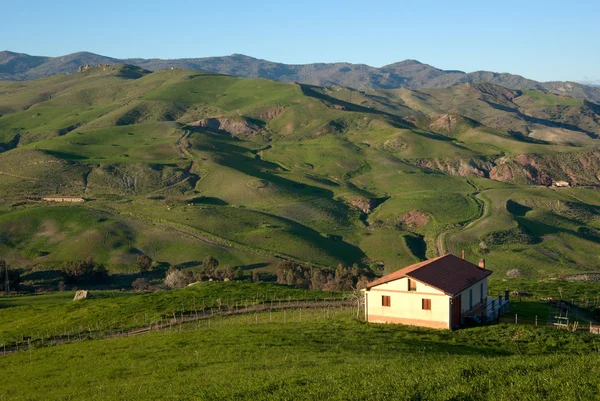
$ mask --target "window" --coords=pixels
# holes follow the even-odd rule
[[[408,291],[416,291],[416,282],[410,279],[408,279]]]
[[[469,291],[469,308],[470,310],[473,309],[473,291],[472,287]]]
[[[482,303],[484,299],[483,284],[482,282],[480,285],[480,300]]]
[[[425,310],[431,310],[431,299],[422,299],[422,309]]]
[[[382,296],[382,306],[389,307],[391,306],[391,297],[389,296],[384,296],[386,295]]]

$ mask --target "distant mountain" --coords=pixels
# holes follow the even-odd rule
[[[0,53],[0,80],[27,80],[76,71],[80,65],[114,64],[123,63],[135,65],[150,70],[160,70],[176,68],[207,71],[248,78],[264,78],[288,82],[296,82],[321,86],[343,86],[358,89],[385,89],[406,88],[411,89],[447,87],[467,83],[491,83],[511,89],[533,89],[590,100],[600,104],[600,87],[574,82],[540,82],[528,79],[518,75],[481,71],[468,73],[452,70],[442,70],[415,60],[407,60],[377,68],[362,64],[341,63],[321,63],[294,65],[272,62],[238,54],[219,57],[174,59],[118,59],[86,52],[80,52],[58,57],[42,57],[4,51]]]

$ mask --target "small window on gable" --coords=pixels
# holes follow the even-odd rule
[[[416,291],[416,281],[409,279],[408,280],[408,291]]]
[[[422,299],[422,309],[425,310],[431,310],[431,299]]]
[[[389,307],[391,306],[391,298],[392,297],[383,295],[382,298],[382,306]]]

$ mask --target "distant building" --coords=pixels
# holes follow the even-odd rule
[[[558,181],[553,181],[552,185],[555,187],[570,187],[570,183],[566,181],[560,180]]]
[[[85,202],[85,199],[80,197],[62,196],[54,196],[50,197],[42,197],[42,200],[46,201],[55,202],[66,202],[77,203],[81,203]]]
[[[491,315],[495,317],[503,303],[501,298],[488,301],[488,277],[493,273],[485,268],[485,261],[481,258],[479,266],[450,254],[445,255],[409,266],[371,282],[363,291],[365,300],[365,317],[368,322],[381,323],[396,323],[434,328],[447,329],[459,327],[467,316],[484,317],[487,321]]]

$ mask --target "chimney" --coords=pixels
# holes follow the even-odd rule
[[[485,269],[485,258],[484,260],[483,258],[479,260],[479,266],[481,269]]]
[[[462,250],[461,257],[464,261],[465,258],[465,250]]]

